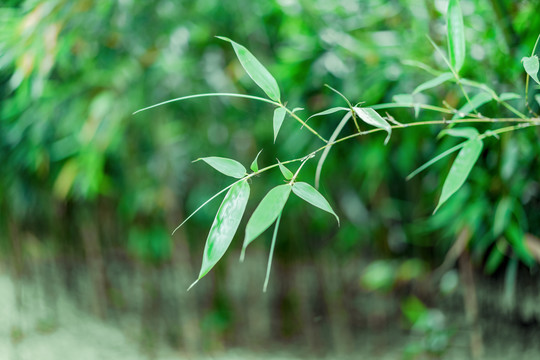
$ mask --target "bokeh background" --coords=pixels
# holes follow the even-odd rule
[[[221,263],[189,292],[185,291],[198,274],[207,234],[220,201],[209,204],[172,237],[171,231],[196,208],[231,181],[207,166],[190,161],[203,156],[230,156],[248,166],[260,149],[259,164],[267,165],[301,156],[320,146],[320,141],[288,117],[274,145],[272,130],[272,106],[243,99],[207,98],[174,103],[132,116],[137,109],[179,96],[210,92],[234,92],[264,96],[240,66],[230,45],[214,37],[226,36],[246,46],[273,73],[290,108],[303,107],[302,118],[332,106],[345,106],[342,99],[323,85],[330,84],[355,103],[374,104],[391,101],[394,95],[408,93],[434,75],[414,65],[420,62],[445,71],[426,35],[446,49],[446,1],[394,0],[326,0],[220,1],[2,0],[0,14],[0,357],[7,359],[54,358],[105,359],[232,358],[457,358],[484,352],[491,358],[537,358],[539,353],[540,285],[537,262],[540,231],[539,132],[533,128],[487,140],[485,151],[465,186],[435,216],[431,216],[451,161],[445,159],[407,183],[404,177],[424,162],[457,142],[454,138],[436,139],[441,126],[396,130],[386,147],[381,134],[358,138],[334,147],[324,166],[321,189],[343,221],[339,229],[331,216],[291,198],[283,214],[268,292],[262,292],[271,235],[269,231],[249,247],[245,263],[238,262],[243,225]],[[524,93],[525,76],[520,59],[529,55],[540,30],[539,1],[462,0],[468,55],[462,74],[502,92]],[[458,88],[450,84],[417,95],[422,102],[457,107],[464,104]],[[278,170],[254,178],[247,213],[251,213],[267,190],[283,181]],[[310,119],[310,124],[328,138],[339,121],[339,115]],[[495,117],[512,116],[508,111],[493,103],[481,108],[484,115]],[[414,110],[389,111],[400,123],[415,121]],[[313,183],[316,162],[307,163],[300,180]],[[518,256],[524,242],[537,253],[527,264]],[[421,110],[418,120],[442,119],[440,114]],[[523,99],[511,103],[525,112]]]

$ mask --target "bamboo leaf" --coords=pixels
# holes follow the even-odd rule
[[[494,217],[492,230],[493,232],[493,236],[496,237],[500,236],[507,227],[509,223],[513,209],[513,202],[511,197],[505,196],[499,202],[496,209]]]
[[[448,47],[449,51],[450,63],[455,72],[458,73],[462,67],[465,59],[465,39],[463,18],[459,0],[450,0],[448,5],[447,18]]]
[[[263,288],[263,292],[266,292],[269,280],[272,264],[273,255],[278,231],[281,217],[281,213],[280,213],[276,221],[272,239],[271,248],[270,247],[269,257],[268,261],[266,274]]]
[[[499,97],[500,100],[505,101],[517,99],[521,99],[522,97],[521,95],[514,93],[509,92],[505,92],[500,94]]]
[[[293,178],[294,174],[284,165],[278,160],[279,169],[286,180],[290,180]]]
[[[493,99],[491,95],[485,92],[482,92],[477,94],[470,99],[470,102],[468,101],[462,106],[452,118],[453,119],[457,119],[466,117],[470,113],[474,110],[479,108],[479,107]]]
[[[391,135],[392,129],[391,125],[374,110],[370,108],[366,108],[354,107],[354,110],[363,121],[371,125],[381,129],[385,130],[388,134],[384,142],[385,146],[389,140]]]
[[[540,82],[538,76],[538,72],[540,68],[539,60],[537,56],[535,55],[534,55],[530,57],[523,57],[521,61],[522,61],[525,70],[529,76],[533,78],[536,82],[536,83],[540,84]]]
[[[460,137],[464,138],[473,139],[477,138],[479,134],[477,129],[472,127],[461,127],[463,128],[459,128],[445,129],[440,132],[438,137],[443,137],[441,136],[447,135],[455,137]]]
[[[419,173],[440,160],[454,152],[462,148],[466,142],[457,145],[445,151],[434,158],[430,160],[415,170],[405,178],[407,181],[411,179]]]
[[[460,151],[451,167],[443,185],[442,193],[434,213],[457,191],[459,190],[464,183],[482,151],[483,143],[481,140],[476,139],[474,140],[467,140]]]
[[[433,88],[442,84],[447,81],[454,78],[453,74],[449,72],[445,72],[438,76],[423,83],[419,85],[413,90],[413,94],[414,94]]]
[[[318,162],[316,170],[315,181],[315,185],[318,189],[320,181],[320,176],[322,172],[322,168],[327,157],[332,147],[330,144],[324,150]],[[332,134],[329,140],[329,143],[333,143],[337,138],[349,119],[351,118],[353,112],[347,112],[342,119]]]
[[[503,241],[497,241],[495,245],[492,249],[486,261],[484,269],[487,274],[492,274],[500,265],[504,259],[504,253],[507,247],[507,243]]]
[[[278,134],[286,115],[286,111],[284,107],[279,107],[274,110],[273,120],[274,140],[274,144],[275,142]]]
[[[275,187],[268,192],[255,210],[247,223],[243,247],[242,251],[241,260],[244,258],[245,250],[250,243],[267,229],[277,218],[282,211],[291,191],[291,185],[286,184]]]
[[[209,233],[204,250],[202,264],[198,279],[189,287],[192,288],[199,280],[207,274],[222,257],[228,248],[237,230],[246,207],[250,192],[248,181],[244,180],[238,182],[230,188],[219,208]]]
[[[262,151],[263,150],[260,150],[253,161],[250,166],[250,168],[253,172],[257,172],[259,171],[258,162],[257,163],[258,158]]]
[[[204,157],[206,158],[201,158],[194,161],[195,162],[200,160],[204,161],[218,171],[228,176],[236,178],[241,178],[245,176],[247,172],[244,166],[240,163],[235,160],[227,158],[219,157]]]
[[[335,216],[339,226],[340,221],[339,218],[323,195],[319,193],[316,189],[307,183],[303,182],[298,182],[293,184],[292,190],[297,196],[316,207],[317,207]]]
[[[225,37],[218,36],[219,39],[230,42],[241,64],[247,73],[262,90],[267,94],[269,98],[280,103],[280,89],[275,79],[263,65],[243,46]]]

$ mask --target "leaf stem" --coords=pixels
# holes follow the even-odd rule
[[[242,94],[232,93],[204,93],[202,94],[198,94],[180,97],[178,98],[172,99],[149,106],[138,110],[133,113],[133,115],[153,108],[168,104],[174,102],[186,100],[195,98],[208,97],[234,97],[245,98],[249,99],[256,100],[272,104],[278,106],[282,106],[280,103],[264,98],[256,96]]]

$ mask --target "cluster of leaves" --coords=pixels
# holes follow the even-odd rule
[[[394,103],[369,106],[352,105],[348,99],[335,89],[329,87],[346,101],[348,107],[334,107],[312,115],[305,121],[296,114],[299,108],[290,110],[282,102],[280,89],[274,77],[245,47],[227,38],[218,38],[230,42],[243,68],[255,83],[264,91],[268,98],[249,95],[224,93],[211,93],[187,96],[163,102],[140,110],[146,110],[172,102],[205,96],[228,96],[248,98],[269,103],[275,106],[273,121],[274,143],[287,114],[326,144],[301,158],[281,162],[259,169],[256,157],[251,166],[252,173],[248,174],[244,166],[231,158],[209,157],[201,159],[220,172],[239,180],[222,190],[202,205],[180,225],[177,229],[205,205],[223,192],[228,191],[218,211],[207,238],[202,265],[198,279],[192,285],[205,276],[220,259],[228,248],[238,228],[245,210],[250,193],[249,180],[254,176],[274,168],[279,168],[287,184],[279,185],[270,190],[262,200],[247,222],[241,259],[243,259],[246,248],[253,240],[275,223],[264,290],[267,285],[277,233],[283,209],[291,192],[307,202],[334,215],[339,223],[339,219],[328,202],[317,189],[324,163],[333,145],[357,137],[380,131],[386,131],[385,145],[389,142],[393,129],[436,124],[449,125],[440,134],[467,140],[439,154],[409,175],[409,179],[440,160],[459,151],[445,179],[435,213],[462,187],[479,158],[484,146],[484,139],[528,127],[540,125],[539,117],[526,102],[531,117],[526,115],[507,102],[522,97],[515,93],[503,93],[499,95],[487,85],[461,77],[460,72],[466,60],[465,28],[459,0],[449,0],[447,12],[448,59],[440,48],[429,38],[437,52],[447,65],[449,72],[438,73],[436,77],[416,87],[412,94],[401,94],[394,96]],[[413,95],[450,81],[458,85],[467,103],[457,110],[446,103],[444,108],[416,101]],[[383,117],[375,110],[388,109],[398,107],[414,108],[417,114],[420,108],[452,115],[452,119],[415,122],[403,124],[389,115]],[[345,115],[328,140],[307,124],[309,119],[316,116],[324,116],[343,111]],[[314,187],[304,182],[297,182],[296,178],[305,163],[316,156],[322,151],[317,167]],[[493,100],[513,113],[513,118],[487,118],[478,111],[479,107]],[[530,57],[523,58],[522,62],[527,75],[526,96],[527,100],[529,76],[538,84],[539,60],[535,55],[538,39]],[[518,123],[505,127],[487,130],[481,134],[475,127],[452,127],[458,123]],[[524,262],[531,265],[534,259],[526,248],[522,237],[516,236],[517,240],[513,245],[516,255]],[[357,133],[339,138],[340,133],[349,119],[353,119]],[[300,161],[300,165],[294,174],[284,165]],[[358,119],[376,129],[361,131]],[[470,97],[464,85],[480,91],[474,97]],[[428,65],[420,64],[436,74]]]

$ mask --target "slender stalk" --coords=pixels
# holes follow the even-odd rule
[[[288,108],[281,104],[278,105],[282,107],[291,115],[289,116],[291,116],[305,127],[311,132],[324,142],[327,143],[329,142],[325,139],[316,131],[308,125],[307,125],[305,121],[304,121],[297,115],[292,111],[288,109]]]
[[[278,106],[282,106],[280,103],[264,98],[256,96],[248,95],[233,93],[205,93],[203,94],[198,94],[181,97],[161,102],[138,110],[133,113],[133,115],[154,108],[171,103],[195,98],[208,97],[235,97],[251,99],[269,103]]]

